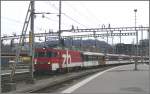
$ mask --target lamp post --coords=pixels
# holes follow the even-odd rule
[[[135,31],[136,29],[136,17],[137,9],[134,9],[135,15]]]
[[[149,46],[149,79],[150,77],[150,30],[148,28],[149,36],[148,34]],[[150,79],[149,81],[149,94],[150,92]]]
[[[138,57],[138,31],[136,29],[136,17],[137,9],[134,9],[135,15],[135,25],[136,37],[136,45],[137,43],[136,48],[136,55],[135,66],[135,70],[137,70],[137,65],[138,59],[137,55]]]

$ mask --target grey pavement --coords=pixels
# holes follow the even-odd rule
[[[136,71],[134,70],[134,66],[133,64],[131,65],[125,65],[114,69],[107,72],[95,78],[89,82],[83,85],[83,86],[78,88],[74,91],[71,93],[87,93],[91,94],[95,93],[100,94],[150,94],[149,91],[150,87],[149,86],[149,66],[144,64],[139,64],[138,66],[138,70]]]

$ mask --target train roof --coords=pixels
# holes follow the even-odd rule
[[[119,54],[106,54],[109,56],[118,56],[125,57],[129,57],[129,55]]]
[[[102,53],[88,52],[81,52],[85,55],[95,55],[100,56],[104,56],[104,54]]]
[[[105,54],[108,56],[119,56],[119,54]]]
[[[90,52],[82,52],[84,56],[85,55],[94,55],[101,56],[105,56],[105,54],[103,53]],[[106,54],[106,56],[116,56],[125,57],[129,57],[129,55],[119,54],[121,55],[117,54]]]

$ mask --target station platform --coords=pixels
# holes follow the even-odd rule
[[[138,64],[137,68],[139,69],[136,72],[134,69],[134,64],[130,64],[132,65],[125,65],[109,69],[105,71],[101,72],[98,73],[93,75],[86,79],[72,86],[61,92],[62,93],[68,93],[83,94],[81,93],[90,94],[95,94],[93,93],[100,94],[150,94],[150,90],[149,83],[150,80],[149,75],[149,65],[145,64]]]

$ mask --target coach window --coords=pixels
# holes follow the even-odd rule
[[[96,60],[98,60],[98,56],[96,56]]]
[[[85,55],[84,58],[85,61],[89,61],[89,59],[88,55]]]
[[[93,60],[98,60],[96,58],[98,57],[96,56],[95,55]]]
[[[89,61],[92,61],[93,60],[93,56],[91,54],[89,57]]]
[[[88,56],[90,57],[90,61],[93,61],[93,56],[92,55]]]
[[[91,57],[92,56],[88,55],[88,61],[91,61]]]

